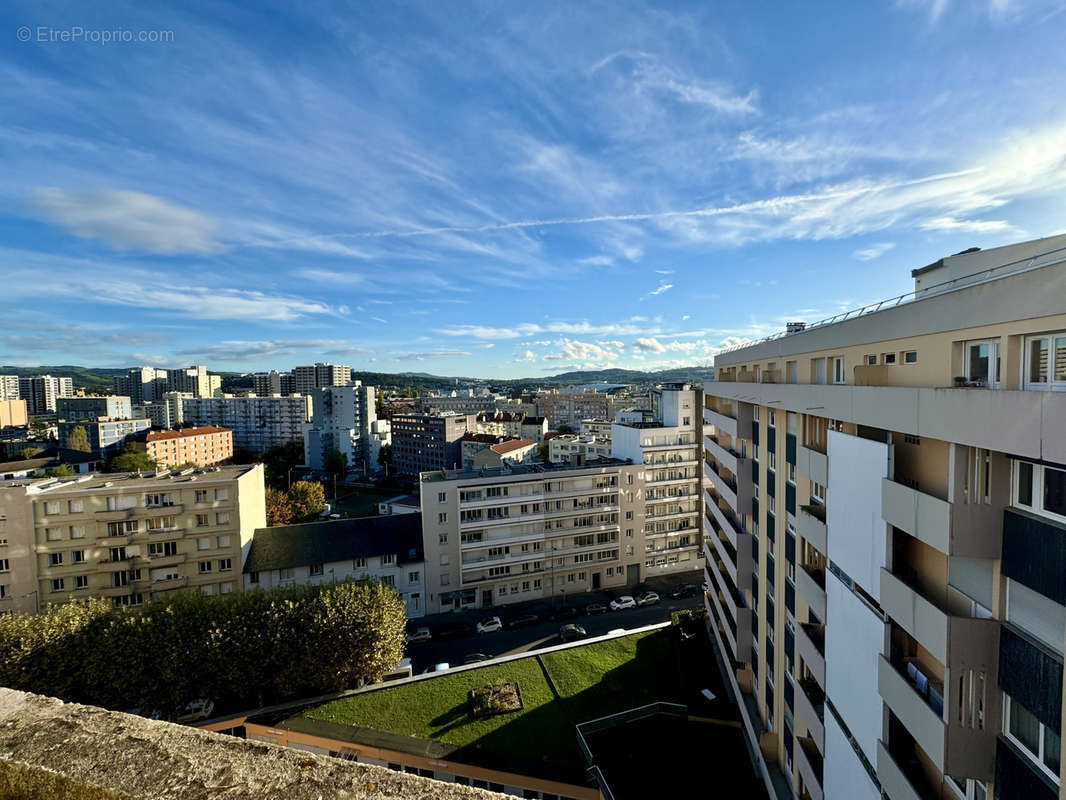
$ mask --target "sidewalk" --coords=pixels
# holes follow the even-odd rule
[[[490,608],[476,608],[460,611],[452,611],[434,615],[428,615],[408,621],[410,628],[461,622],[475,623],[485,618],[487,614],[497,614],[503,617],[515,616],[532,613],[542,616],[549,613],[553,607],[551,598],[544,598],[525,602],[494,606]],[[640,585],[642,590],[646,588],[655,591],[661,595],[665,595],[681,584],[694,584],[699,586],[704,582],[702,567],[698,570],[649,578]],[[610,590],[560,595],[561,600],[555,600],[555,609],[567,606],[582,608],[591,603],[606,603],[611,597],[632,591],[634,587],[620,587]]]

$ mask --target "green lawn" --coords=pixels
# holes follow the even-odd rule
[[[557,702],[535,656],[500,665],[442,675],[433,679],[351,696],[305,712],[305,716],[320,720],[358,726],[447,743],[466,750],[468,758],[480,754],[503,756],[518,754],[566,769],[582,768],[584,763],[576,746],[574,724],[657,700],[676,700],[678,693],[676,660],[668,631],[663,630],[548,654],[541,657],[562,698]],[[519,683],[524,710],[475,720],[467,712],[467,692],[498,681]]]

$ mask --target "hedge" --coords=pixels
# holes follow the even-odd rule
[[[404,603],[392,589],[376,581],[350,581],[314,587],[306,586],[211,597],[186,592],[139,608],[117,608],[100,599],[54,606],[35,616],[0,615],[0,685],[117,710],[158,710],[173,718],[189,700],[205,697],[231,704],[262,706],[311,694],[343,690],[392,670],[403,656],[406,618]]]

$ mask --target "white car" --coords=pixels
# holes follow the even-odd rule
[[[493,616],[476,624],[477,633],[481,634],[503,630],[503,624],[501,620],[498,616]]]
[[[628,595],[624,595],[610,601],[609,606],[611,611],[618,611],[626,609],[636,608],[637,604],[634,598]]]
[[[182,723],[197,721],[203,719],[209,718],[213,712],[214,708],[214,701],[206,698],[200,698],[187,704],[177,718],[177,722]]]
[[[637,605],[641,607],[654,604],[660,601],[659,595],[655,592],[649,591],[639,596],[636,601]]]
[[[432,638],[431,630],[427,627],[421,627],[416,629],[413,633],[406,634],[406,642],[409,644],[430,641]]]

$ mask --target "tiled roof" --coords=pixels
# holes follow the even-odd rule
[[[215,426],[201,426],[199,427],[193,427],[176,430],[150,431],[146,436],[146,441],[155,441],[182,438],[186,438],[195,436],[229,432],[231,429]]]
[[[491,446],[490,449],[498,454],[502,455],[516,450],[535,445],[535,441],[525,438],[513,439],[497,444]]]

